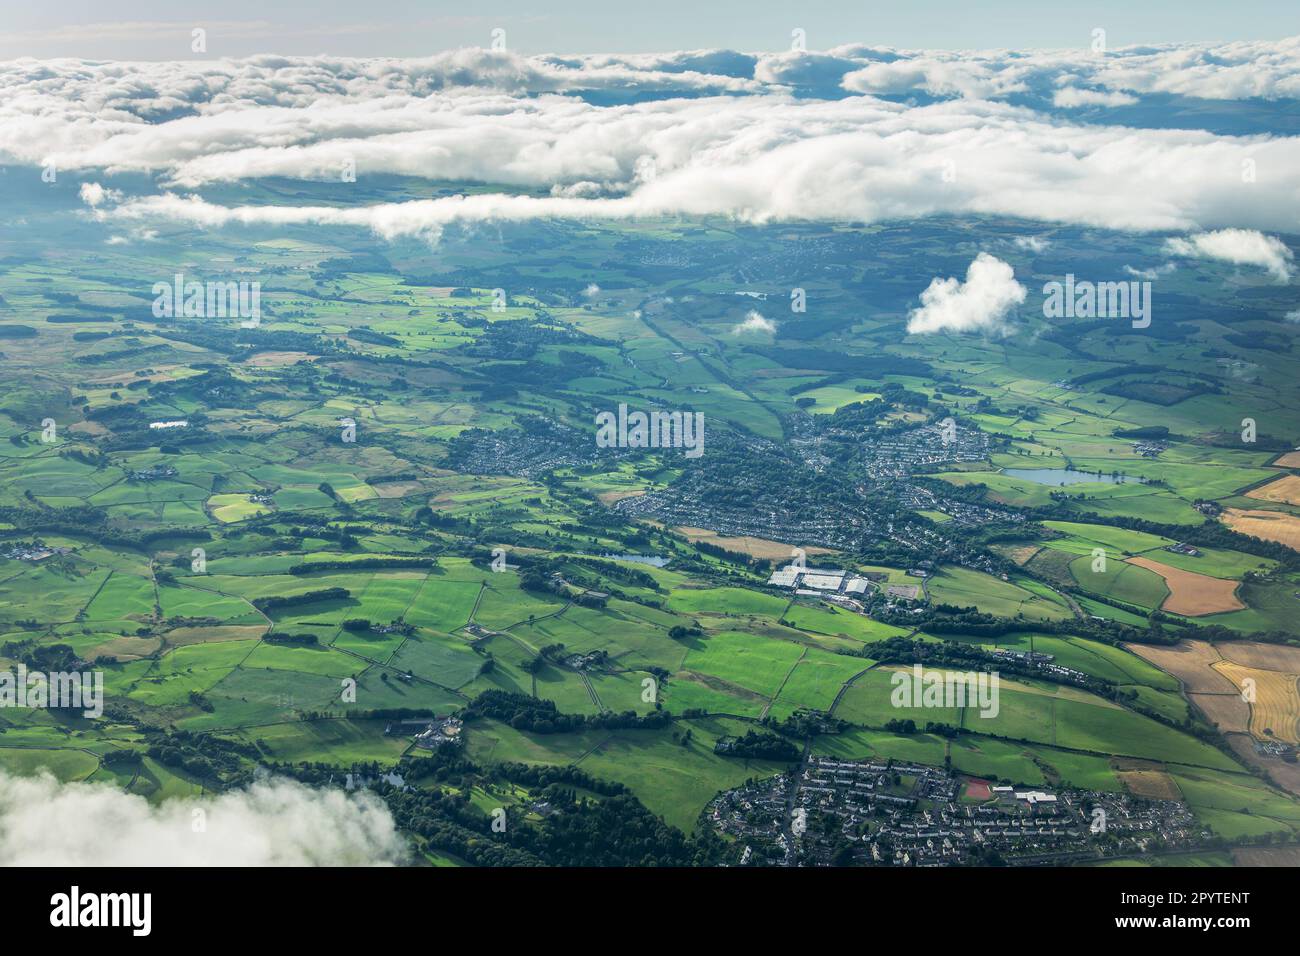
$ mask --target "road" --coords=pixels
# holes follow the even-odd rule
[[[803,749],[799,763],[793,774],[789,792],[787,796],[785,817],[782,824],[782,829],[788,850],[785,862],[786,866],[797,866],[797,858],[793,830],[792,826],[799,783],[803,776],[811,753],[812,737],[807,737],[804,742]]]

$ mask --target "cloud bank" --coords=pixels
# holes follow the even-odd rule
[[[969,265],[964,283],[955,278],[934,278],[920,296],[921,306],[910,312],[907,327],[908,334],[984,332],[1004,332],[1007,326],[1006,319],[1013,308],[1026,300],[1027,289],[1015,279],[1012,266],[994,256],[981,252]]]
[[[1276,237],[1266,236],[1257,231],[1238,229],[1226,229],[1166,240],[1166,249],[1174,255],[1223,261],[1239,265],[1248,265],[1263,268],[1279,283],[1285,284],[1291,280],[1294,253]]]
[[[13,866],[343,866],[396,864],[405,860],[407,849],[386,807],[376,796],[363,792],[353,796],[337,790],[315,790],[288,780],[255,783],[249,789],[193,799],[171,799],[157,805],[108,785],[60,783],[46,772],[34,777],[16,777],[0,772],[0,859]],[[195,833],[196,810],[201,812],[206,830]]]
[[[1236,228],[1285,233],[1295,229],[1300,195],[1300,136],[1143,127],[1142,117],[1163,117],[1165,97],[1241,98],[1290,104],[1300,95],[1300,38],[1274,42],[1136,48],[1097,55],[1085,50],[1020,53],[910,51],[851,45],[824,52],[757,54],[713,50],[632,56],[523,56],[468,48],[419,59],[276,57],[164,63],[18,60],[0,63],[0,162],[70,171],[99,180],[86,199],[104,220],[157,218],[203,225],[301,223],[366,227],[381,235],[436,236],[448,222],[564,216],[607,218],[671,215],[727,216],[742,221],[876,221],[934,216],[1001,216],[1124,230],[1199,232]],[[460,198],[348,205],[346,179],[352,169],[361,183],[382,175],[492,184],[499,191]],[[209,187],[268,177],[338,183],[329,206],[238,206],[213,203]],[[121,198],[114,177],[127,173],[152,176],[155,187]],[[1214,110],[1188,110],[1191,123]]]
[[[1101,106],[1106,107],[1129,106],[1139,103],[1139,98],[1126,93],[1082,89],[1072,86],[1068,86],[1053,93],[1053,104],[1060,108],[1093,107]]]

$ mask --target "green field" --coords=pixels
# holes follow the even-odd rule
[[[102,720],[45,708],[0,711],[0,771],[108,785],[157,802],[220,795],[271,773],[338,790],[352,774],[415,829],[416,858],[462,867],[549,854],[578,837],[653,863],[680,837],[695,862],[737,864],[749,838],[713,838],[700,813],[722,792],[790,770],[792,761],[729,756],[717,742],[754,733],[743,752],[921,763],[968,779],[1120,795],[1166,777],[1200,825],[1231,842],[1300,834],[1300,793],[1288,792],[1283,762],[1231,747],[1190,705],[1182,683],[1124,648],[1257,637],[1280,657],[1297,639],[1300,551],[1228,531],[1219,509],[1260,508],[1284,528],[1300,507],[1245,497],[1254,486],[1297,469],[1274,463],[1300,440],[1300,369],[1291,350],[1293,291],[1244,264],[1181,256],[1159,287],[1178,305],[1146,333],[1096,321],[1041,322],[1036,291],[1078,256],[1115,275],[1168,262],[1167,235],[967,214],[904,221],[681,214],[565,219],[503,214],[486,228],[461,211],[425,232],[256,221],[183,230],[116,224],[117,198],[90,209],[70,182],[30,197],[14,164],[0,186],[11,231],[0,269],[0,669],[99,670],[107,693]],[[464,211],[500,192],[520,211],[542,202],[639,204],[619,179],[635,154],[600,169],[562,159],[566,180],[556,192],[526,181],[547,156],[518,159],[516,183],[424,178],[420,171],[367,169],[345,200],[329,180],[268,176],[196,186],[196,202],[337,210],[359,200],[396,225],[403,202]],[[1032,295],[1001,335],[907,331],[919,295],[937,277],[960,276],[976,247],[998,254]],[[181,271],[210,282],[236,273],[265,283],[263,323],[152,314],[149,287]],[[895,673],[948,660],[1000,674],[996,717],[950,701],[894,703]],[[617,408],[702,414],[708,436],[698,459],[680,443],[598,442],[594,416]],[[1138,556],[1235,584],[1244,609],[1186,620],[1159,610],[1171,592],[1161,576],[1124,560]],[[664,71],[653,88],[606,83],[571,102],[575,111],[660,109]],[[803,552],[809,568],[843,569],[863,582],[766,584]],[[461,748],[426,749],[414,735],[454,714],[465,717]],[[875,814],[828,838],[819,867],[883,823]],[[1044,653],[1070,674],[1009,664],[992,650]],[[530,839],[499,840],[487,820],[503,805]],[[497,116],[500,152],[531,112]],[[800,109],[809,92],[792,72],[779,95]],[[547,87],[527,104],[548,109],[569,93]],[[1238,441],[1245,415],[1259,418],[1260,441]],[[960,431],[956,449],[936,434],[950,416]],[[893,97],[900,117],[935,105]],[[1127,862],[1174,859],[1155,844]],[[200,119],[167,104],[177,130]],[[111,189],[134,191],[131,160]],[[808,292],[806,313],[789,308],[793,287]],[[445,95],[428,79],[420,109]],[[387,121],[410,125],[398,99]],[[1218,844],[1193,858],[1219,863]]]

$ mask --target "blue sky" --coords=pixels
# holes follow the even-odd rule
[[[1187,0],[1151,2],[1108,0],[1057,6],[1037,0],[1001,0],[979,4],[965,0],[803,0],[797,3],[748,0],[657,0],[632,3],[595,0],[491,0],[476,3],[404,0],[359,4],[352,0],[223,0],[219,3],[178,0],[61,0],[57,3],[19,4],[11,0],[0,9],[0,58],[74,56],[114,59],[190,59],[189,30],[200,25],[209,31],[208,56],[242,56],[257,53],[418,56],[455,47],[487,45],[492,27],[505,28],[510,49],[523,53],[643,52],[722,47],[754,51],[787,49],[792,28],[804,28],[809,49],[824,49],[850,41],[913,48],[1027,48],[1086,47],[1093,27],[1106,28],[1110,46],[1197,40],[1275,39],[1300,34],[1300,4],[1278,0]]]

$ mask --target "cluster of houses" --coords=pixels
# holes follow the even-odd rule
[[[609,598],[609,593],[586,588],[568,581],[561,572],[557,571],[551,574],[549,584],[552,590],[581,604],[596,604]]]
[[[978,429],[953,425],[946,436],[942,425],[928,425],[877,438],[865,445],[866,471],[871,478],[878,479],[898,478],[925,471],[939,465],[948,465],[964,462],[980,462],[987,459],[992,448],[989,435]]]
[[[157,464],[149,468],[130,471],[127,476],[130,481],[139,481],[148,482],[167,479],[178,476],[178,470],[171,465]]]
[[[656,520],[668,525],[707,528],[723,536],[753,536],[779,541],[795,541],[841,549],[850,548],[882,530],[866,506],[851,522],[831,511],[806,512],[775,508],[727,508],[688,487],[682,488],[674,486],[673,490],[623,498],[614,504],[614,509],[631,518]]]
[[[384,733],[389,736],[412,736],[416,747],[428,750],[435,750],[445,745],[456,746],[462,742],[463,722],[457,717],[449,716],[445,718],[392,720],[386,725]]]
[[[743,862],[748,865],[822,865],[845,862],[845,855],[858,865],[939,866],[969,864],[995,854],[1008,863],[1039,865],[1081,858],[1128,855],[1153,849],[1190,845],[1205,835],[1188,808],[1179,801],[1134,799],[1125,794],[992,784],[936,767],[887,761],[852,761],[814,755],[801,770],[727,791],[710,803],[707,813],[715,828],[744,844]]]
[[[1095,683],[1095,679],[1084,672],[1055,663],[1054,655],[1031,651],[1022,651],[1011,649],[997,648],[989,652],[991,656],[1033,668],[1035,670],[1051,676],[1062,682],[1084,685]]]
[[[995,522],[1023,522],[1026,516],[1015,511],[983,503],[969,502],[938,494],[931,488],[913,484],[905,484],[898,488],[898,501],[904,506],[916,511],[934,511],[946,514],[960,525],[974,526]]]
[[[1253,745],[1256,753],[1262,756],[1281,759],[1287,762],[1295,762],[1297,758],[1296,753],[1296,748],[1289,744],[1279,740],[1263,740],[1252,738]]]
[[[1143,458],[1156,458],[1169,447],[1166,443],[1155,441],[1139,441],[1132,444],[1132,450]]]
[[[31,542],[29,543],[17,543],[11,546],[3,553],[3,557],[12,560],[32,562],[39,562],[53,556],[59,556],[72,553],[72,549],[68,547],[51,547],[39,542]]]
[[[574,670],[580,671],[601,670],[610,662],[608,652],[601,649],[585,653],[576,653],[566,656],[563,661],[564,665]]]

